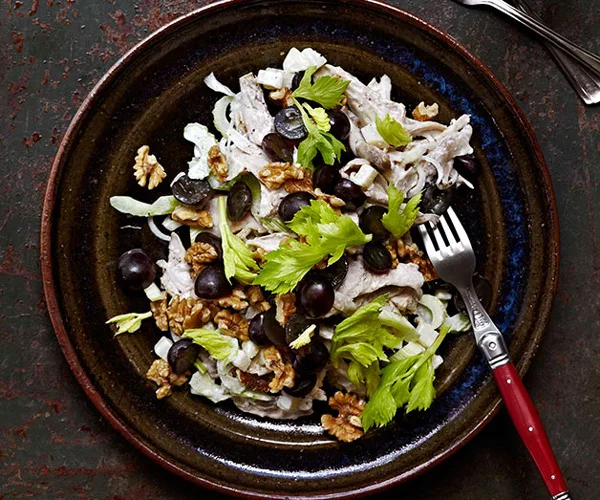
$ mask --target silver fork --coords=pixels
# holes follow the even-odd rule
[[[469,6],[476,6],[480,5],[492,7],[500,11],[534,31],[540,36],[546,40],[564,51],[571,57],[587,67],[596,75],[600,75],[600,57],[580,47],[524,12],[516,8],[502,0],[453,0],[458,3]]]
[[[538,414],[511,360],[503,337],[480,302],[474,289],[472,279],[476,263],[475,255],[468,236],[454,210],[450,207],[445,214],[441,216],[438,224],[420,225],[419,229],[428,255],[439,276],[456,287],[462,296],[470,317],[476,342],[490,366],[512,420],[519,434],[535,463],[551,495],[554,500],[570,500],[568,489],[555,458]]]
[[[546,43],[547,48],[568,80],[579,96],[587,105],[591,105],[600,103],[600,75],[595,76],[585,67],[573,60],[564,52],[555,48],[552,44]],[[514,0],[515,5],[521,10],[541,22],[542,20],[533,10],[525,0]]]

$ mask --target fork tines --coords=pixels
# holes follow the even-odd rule
[[[437,224],[430,223],[420,225],[419,230],[424,242],[427,253],[431,256],[446,249],[457,250],[459,246],[462,249],[471,249],[470,241],[466,232],[462,224],[453,209],[450,206],[445,214],[441,215]]]

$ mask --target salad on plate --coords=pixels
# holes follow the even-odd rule
[[[120,314],[108,320],[117,334],[137,332],[144,321],[153,322],[163,335],[154,347],[156,358],[146,373],[160,399],[170,396],[176,387],[187,385],[191,394],[219,403],[229,400],[241,411],[272,419],[295,419],[312,414],[314,401],[328,402],[330,410],[321,415],[322,428],[341,441],[350,442],[363,436],[370,429],[388,424],[398,412],[426,411],[434,400],[436,370],[444,361],[437,351],[448,335],[470,330],[469,319],[454,307],[452,289],[441,282],[429,260],[410,235],[414,225],[435,221],[448,205],[452,190],[461,185],[474,188],[468,179],[476,167],[472,154],[470,116],[464,115],[444,124],[437,121],[438,104],[422,102],[408,114],[406,106],[392,99],[392,81],[386,74],[366,84],[312,49],[290,49],[280,68],[268,68],[239,77],[239,90],[224,86],[212,72],[204,83],[217,94],[212,124],[188,123],[182,136],[193,145],[193,156],[184,170],[152,155],[149,145],[139,147],[133,172],[139,185],[151,190],[168,181],[172,195],[160,196],[151,205],[127,196],[111,196],[112,208],[131,216],[146,217],[150,231],[168,244],[168,258],[155,262],[139,247],[126,252],[119,258],[116,277],[122,286],[145,293],[149,302],[147,311]]]

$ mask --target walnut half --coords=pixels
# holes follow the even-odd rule
[[[439,107],[437,103],[428,106],[422,101],[412,112],[413,118],[418,121],[427,121],[432,120],[438,115],[439,111]]]
[[[145,145],[138,149],[134,167],[134,175],[140,186],[144,188],[147,184],[149,190],[151,190],[158,186],[166,176],[164,169],[158,162],[155,156],[149,154],[149,146]]]
[[[437,279],[438,275],[430,260],[419,249],[415,243],[411,243],[410,245],[405,244],[402,240],[397,240],[397,256],[398,260],[406,263],[410,262],[418,265],[420,271],[426,281],[431,281]]]
[[[172,212],[172,219],[182,224],[199,229],[209,229],[213,227],[214,223],[210,211],[201,209],[191,206],[180,205]]]
[[[337,418],[327,414],[321,416],[321,421],[322,425],[328,432],[339,440],[346,442],[350,442],[360,438],[364,433],[360,416],[361,416],[366,402],[351,393],[343,393],[338,391],[329,400],[329,406],[338,412]]]
[[[193,298],[186,298],[182,299],[178,296],[174,296],[167,308],[167,315],[170,329],[176,334],[181,335],[185,330],[202,327],[213,318],[216,312],[216,307]]]
[[[203,270],[206,265],[214,261],[218,258],[217,250],[211,244],[203,242],[194,242],[186,252],[185,257],[185,261],[192,266],[192,278],[195,279],[199,273]]]
[[[285,387],[292,388],[295,383],[295,372],[292,365],[284,362],[281,352],[274,346],[270,346],[261,351],[265,361],[265,366],[274,374],[273,378],[269,384],[269,392],[276,393],[280,391]]]
[[[295,306],[296,297],[293,292],[288,292],[288,293],[276,295],[275,301],[276,309],[276,320],[283,326],[287,323],[290,318],[296,311],[296,304]]]
[[[221,332],[226,335],[237,338],[241,341],[245,341],[249,339],[248,333],[249,331],[249,322],[238,313],[234,313],[228,310],[221,310],[215,315],[214,320]]]
[[[146,378],[154,382],[159,386],[156,392],[158,400],[171,395],[173,386],[180,386],[186,383],[188,379],[189,372],[178,375],[173,373],[167,361],[160,359],[156,359],[150,367],[146,375]]]
[[[306,171],[302,168],[296,167],[290,163],[276,162],[268,164],[259,171],[258,176],[269,189],[279,189],[286,181],[293,180],[303,180],[307,175]]]
[[[215,145],[210,148],[208,152],[208,165],[212,173],[217,177],[220,182],[224,182],[227,178],[228,174],[228,165],[227,161],[225,157],[221,151],[218,145]]]

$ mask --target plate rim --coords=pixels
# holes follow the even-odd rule
[[[88,398],[105,419],[129,442],[149,458],[168,471],[193,483],[218,492],[245,498],[291,498],[289,495],[282,495],[262,493],[233,485],[229,486],[200,477],[177,465],[168,455],[159,453],[149,446],[146,439],[136,431],[128,426],[104,399],[85,371],[71,342],[62,317],[53,270],[53,240],[52,235],[53,217],[63,157],[70,147],[81,123],[88,114],[92,103],[118,75],[123,67],[136,57],[147,45],[176,30],[179,26],[211,12],[233,7],[248,0],[220,0],[194,10],[171,21],[137,43],[114,63],[97,82],[77,110],[59,146],[51,168],[43,202],[40,238],[40,257],[42,280],[48,313],[59,344],[72,372]],[[400,22],[406,22],[427,32],[471,63],[502,97],[526,134],[527,141],[533,148],[532,152],[541,172],[543,184],[550,209],[549,218],[551,222],[550,243],[555,242],[549,253],[552,258],[551,275],[545,280],[553,283],[548,298],[541,303],[537,325],[516,367],[521,377],[526,373],[539,347],[543,335],[548,325],[557,288],[560,263],[560,236],[557,204],[549,172],[542,151],[531,124],[512,95],[486,64],[453,37],[423,18],[405,10],[379,0],[344,0],[345,4],[381,11],[393,17]],[[497,394],[485,415],[462,436],[432,458],[411,470],[392,478],[338,493],[330,493],[295,496],[293,498],[356,498],[375,493],[405,482],[430,469],[456,452],[477,435],[498,412],[501,406],[501,397]],[[323,0],[324,4],[333,0]]]

